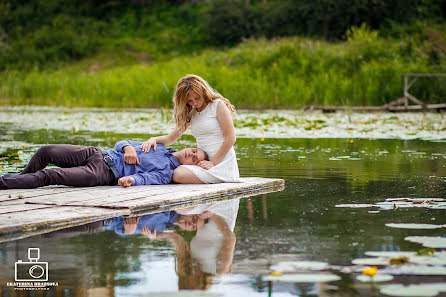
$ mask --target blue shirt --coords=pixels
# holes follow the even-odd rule
[[[133,186],[146,185],[167,184],[171,182],[173,170],[181,165],[176,158],[172,155],[173,150],[171,149],[167,150],[163,144],[157,144],[157,149],[155,152],[152,147],[149,152],[145,153],[142,150],[140,146],[142,142],[131,141],[127,140],[123,140],[115,143],[115,148],[107,151],[108,155],[112,158],[114,165],[118,172],[120,178],[126,176],[134,178]],[[140,163],[140,165],[132,164],[128,164],[124,162],[124,153],[123,148],[130,145],[135,149]]]
[[[168,211],[164,212],[140,216],[135,232],[132,234],[140,234],[143,228],[146,226],[153,232],[155,228],[158,233],[164,232],[165,228],[170,228],[178,218],[180,216],[174,211]],[[124,236],[129,234],[124,234],[124,217],[114,217],[116,218],[106,220],[107,224],[104,230],[114,230],[116,234]]]

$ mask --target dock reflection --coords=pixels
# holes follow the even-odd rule
[[[115,296],[117,287],[124,291],[136,284],[140,287],[147,285],[145,292],[154,292],[147,280],[150,276],[142,275],[148,270],[143,268],[154,263],[147,259],[147,254],[160,258],[165,262],[173,262],[171,278],[177,279],[177,288],[159,285],[157,289],[164,287],[169,291],[176,291],[184,289],[205,290],[212,284],[214,276],[227,273],[231,271],[236,239],[234,230],[239,204],[239,198],[214,203],[132,217],[118,217],[15,241],[0,244],[0,296]],[[41,261],[48,262],[48,282],[57,282],[59,286],[51,286],[44,290],[19,290],[10,283],[15,283],[14,264],[20,259],[26,261],[28,247],[38,247],[41,251]]]

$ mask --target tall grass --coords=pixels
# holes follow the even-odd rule
[[[171,107],[171,99],[176,82],[182,76],[189,73],[195,73],[207,79],[211,85],[240,108],[298,108],[310,104],[335,105],[380,105],[402,96],[403,88],[402,74],[409,72],[446,72],[446,58],[440,54],[440,58],[433,62],[427,44],[418,45],[407,40],[384,38],[364,26],[350,30],[346,41],[333,43],[306,38],[290,38],[270,40],[247,40],[236,47],[226,50],[209,49],[197,55],[180,56],[166,61],[125,66],[105,67],[94,72],[88,72],[87,68],[67,67],[56,70],[34,70],[27,72],[12,70],[0,74],[0,98],[2,104],[24,104],[102,107]],[[433,80],[420,81],[414,91],[416,96],[431,103],[440,101],[446,97],[446,83]]]

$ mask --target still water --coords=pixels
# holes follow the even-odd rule
[[[362,283],[355,279],[363,268],[352,266],[352,259],[365,257],[367,251],[419,251],[423,245],[405,240],[406,236],[445,236],[445,227],[429,230],[389,228],[387,223],[420,223],[440,225],[446,224],[445,210],[424,208],[397,208],[379,211],[369,208],[340,208],[335,205],[350,203],[377,203],[389,198],[405,197],[416,198],[446,198],[446,143],[411,140],[323,139],[238,139],[236,147],[241,175],[281,178],[285,179],[285,189],[279,192],[203,205],[194,208],[140,216],[136,218],[117,218],[0,244],[0,296],[183,296],[266,296],[387,296],[379,292],[379,285],[369,282]],[[15,147],[19,157],[9,156],[1,159],[2,174],[20,168],[38,146],[47,143],[69,143],[110,147],[119,139],[145,140],[145,135],[123,135],[108,133],[72,132],[49,130],[28,131],[12,130],[4,124],[1,129],[0,145],[2,149]],[[40,261],[48,262],[48,282],[58,282],[46,291],[16,291],[6,283],[14,281],[14,263],[19,260],[27,261],[28,247],[40,247]],[[323,261],[330,267],[316,272],[338,276],[339,280],[328,282],[268,281],[263,278],[272,272],[271,266],[286,261]],[[437,283],[446,281],[445,275],[397,275],[388,283],[403,284]],[[179,149],[193,144],[193,139],[185,135],[175,148]],[[188,292],[184,289],[201,291]]]

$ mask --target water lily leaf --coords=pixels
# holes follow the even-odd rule
[[[358,265],[389,265],[389,258],[383,258],[379,257],[377,258],[361,258],[353,259],[352,262],[353,264]]]
[[[446,237],[423,236],[409,236],[404,238],[404,239],[408,241],[422,244],[424,247],[433,248],[446,248]]]
[[[355,278],[358,280],[362,282],[381,282],[390,281],[394,279],[395,278],[391,275],[387,274],[377,274],[372,277],[365,275],[359,275]]]
[[[446,228],[446,225],[427,224],[417,223],[389,223],[385,224],[385,226],[393,228],[410,229],[431,229]]]
[[[318,273],[316,274],[285,274],[278,276],[267,276],[262,279],[265,281],[274,281],[291,282],[310,283],[321,282],[325,282],[336,281],[342,279],[338,276],[333,274],[325,273],[327,274]]]
[[[427,250],[425,254],[419,254],[418,252],[404,251],[370,251],[365,253],[366,256],[378,257],[382,259],[387,258],[387,260],[398,258],[405,257],[409,258],[409,262],[414,264],[435,265],[446,265],[446,251],[437,252],[433,249],[422,249]],[[367,263],[358,265],[372,265],[373,261],[371,260],[369,261],[363,261]],[[375,265],[379,265],[375,260]],[[435,253],[431,252],[434,251]],[[377,259],[373,258],[371,259]]]
[[[433,256],[435,253],[435,249],[429,248],[424,248],[422,249],[421,249],[417,251],[417,255],[422,255]]]
[[[375,207],[375,205],[371,204],[339,204],[334,207],[347,208],[362,208]]]
[[[398,265],[404,264],[408,262],[409,262],[409,258],[405,256],[398,256],[400,257],[390,258],[389,262],[391,263],[389,264]]]
[[[223,295],[221,294],[216,293],[197,290],[181,290],[183,291],[175,292],[157,292],[142,294],[138,294],[138,296],[145,297],[197,297],[219,297]]]
[[[442,198],[386,198],[386,201],[403,201],[412,202],[417,201],[422,202],[427,201],[444,202],[446,201],[446,199]]]
[[[405,286],[400,284],[385,285],[380,287],[380,293],[391,296],[435,296],[442,292],[446,291],[446,283],[432,283],[428,284],[421,284]]]
[[[417,264],[404,264],[406,265],[390,266],[380,270],[381,273],[396,275],[446,275],[446,267],[440,266],[423,265]]]
[[[271,266],[270,269],[274,271],[289,272],[295,272],[301,270],[325,270],[329,268],[329,264],[325,262],[309,261],[289,261],[285,262],[280,262],[275,265]]]
[[[407,257],[411,257],[417,254],[415,253],[417,252],[407,251],[369,251],[364,254],[368,256],[379,257],[386,257],[391,258],[404,256]]]

